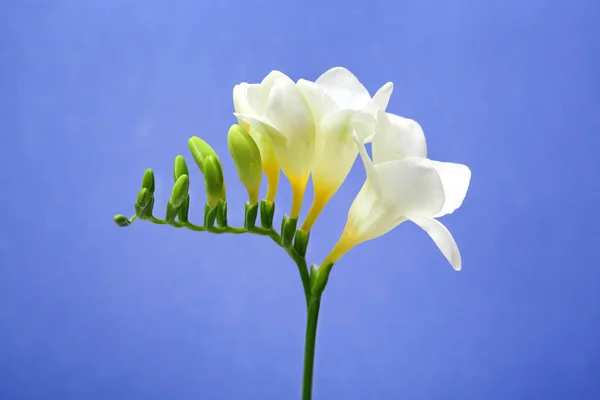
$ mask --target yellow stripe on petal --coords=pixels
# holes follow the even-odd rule
[[[309,232],[319,216],[322,211],[332,196],[331,191],[323,188],[319,188],[315,187],[315,193],[312,205],[302,226],[301,229],[307,232]]]
[[[292,208],[290,214],[290,218],[298,219],[302,205],[307,182],[308,182],[308,175],[304,177],[298,177],[288,178],[290,182],[292,190]]]
[[[267,189],[266,200],[274,203],[277,192],[280,174],[280,170],[279,166],[275,161],[270,163],[263,163],[263,169],[265,173],[267,180]]]

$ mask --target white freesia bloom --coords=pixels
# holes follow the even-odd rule
[[[312,114],[302,94],[294,82],[284,74],[278,71],[273,71],[259,84],[241,84],[234,91],[235,114],[238,120],[249,126],[251,134],[258,138],[257,143],[261,151],[261,155],[272,161],[265,161],[274,165],[273,159],[277,160],[283,172],[289,180],[292,187],[293,199],[291,217],[296,219],[299,213],[305,189],[313,162],[315,141],[315,125]],[[273,154],[268,153],[273,149]]]
[[[380,109],[377,113],[377,130],[372,143],[373,160],[371,161],[360,138],[356,138],[367,174],[367,179],[354,201],[349,211],[347,223],[341,238],[330,255],[326,259],[325,263],[333,263],[347,251],[358,244],[385,234],[401,223],[410,219],[428,233],[455,270],[461,270],[461,257],[455,241],[445,226],[435,219],[452,212],[460,207],[467,192],[471,175],[470,169],[466,165],[428,160],[425,139],[422,129],[415,121],[384,112]]]
[[[376,125],[374,116],[376,109],[386,109],[393,87],[391,82],[386,83],[372,98],[367,90],[351,72],[341,67],[335,67],[325,72],[314,82],[300,79],[297,84],[312,112],[316,125],[316,137],[314,161],[312,168],[312,177],[314,189],[314,198],[312,206],[302,227],[303,230],[309,231],[323,208],[345,180],[358,154],[358,147],[352,135],[356,134],[362,143],[374,134]]]

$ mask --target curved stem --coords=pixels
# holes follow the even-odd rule
[[[314,367],[314,360],[316,340],[317,326],[320,306],[321,296],[311,296],[308,303],[307,323],[305,344],[304,367],[303,377],[302,400],[311,400],[312,396],[313,371]]]

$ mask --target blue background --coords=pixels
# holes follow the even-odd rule
[[[310,80],[339,64],[353,71],[372,93],[388,80],[396,83],[389,111],[419,120],[427,135],[430,158],[468,164],[474,173],[464,207],[442,220],[455,236],[463,255],[463,272],[455,273],[426,234],[414,225],[404,224],[386,236],[355,248],[337,264],[323,301],[316,362],[315,399],[600,399],[600,272],[597,252],[600,236],[597,212],[600,201],[600,82],[600,3],[596,1],[314,1],[61,1],[5,0],[0,3],[0,171],[2,223],[0,242],[0,399],[299,399],[305,317],[304,302],[297,269],[282,251],[265,238],[194,233],[141,222],[120,230],[112,221],[113,213],[131,213],[144,168],[153,167],[157,175],[157,214],[161,215],[170,192],[173,156],[188,155],[186,139],[195,134],[207,139],[222,157],[229,190],[230,222],[241,225],[245,195],[227,151],[226,130],[233,123],[231,91],[236,82],[257,82],[273,68]],[[320,263],[342,230],[348,207],[365,177],[359,162],[315,227],[308,259]],[[192,171],[192,218],[200,221],[204,194],[200,172]],[[289,185],[283,180],[278,198],[277,221],[290,207]]]

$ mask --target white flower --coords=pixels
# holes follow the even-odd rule
[[[356,140],[360,145],[360,152],[367,174],[366,182],[356,197],[350,209],[346,226],[342,236],[332,252],[326,259],[326,263],[333,263],[347,251],[358,244],[385,234],[401,223],[408,220],[413,221],[428,233],[455,270],[461,270],[461,257],[455,241],[445,226],[435,219],[452,212],[460,207],[467,192],[471,175],[470,169],[466,165],[428,160],[425,139],[422,129],[415,121],[384,112],[380,109],[377,113],[377,131],[372,142],[373,162],[369,157],[364,146],[357,136]]]
[[[362,142],[374,134],[376,126],[374,116],[376,109],[386,109],[393,87],[392,82],[387,82],[372,98],[367,90],[351,72],[341,67],[335,67],[325,72],[314,82],[300,79],[297,85],[310,106],[317,128],[314,160],[312,168],[312,178],[314,189],[314,198],[312,206],[302,227],[303,230],[309,231],[321,211],[346,178],[358,154],[358,147],[352,135],[357,134]]]
[[[315,126],[311,112],[296,84],[284,74],[278,71],[273,71],[267,75],[260,84],[242,84],[234,87],[234,103],[238,120],[248,126],[260,149],[264,167],[266,172],[275,168],[276,160],[289,180],[292,187],[293,199],[292,205],[291,218],[297,218],[300,210],[305,189],[313,162],[315,138]]]

